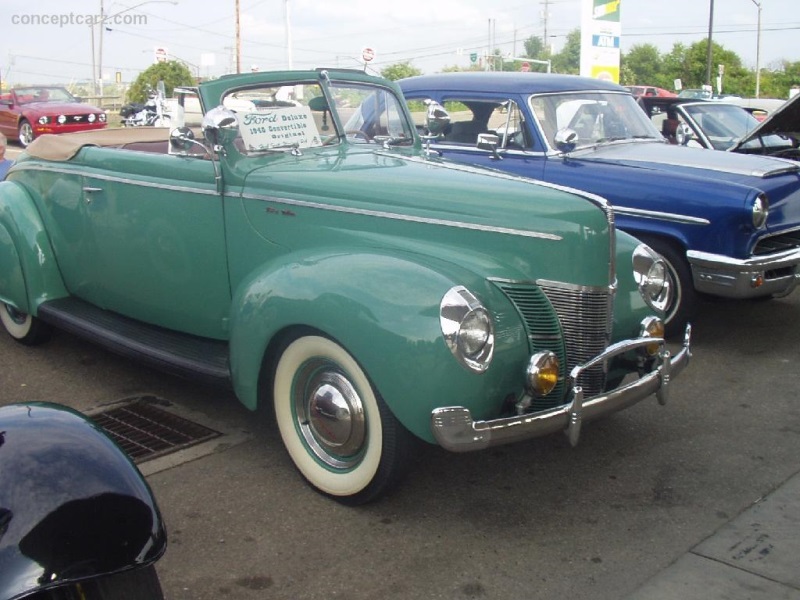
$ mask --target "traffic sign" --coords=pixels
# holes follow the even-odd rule
[[[372,61],[375,57],[375,53],[374,49],[367,47],[362,50],[362,58],[364,62],[368,62]]]

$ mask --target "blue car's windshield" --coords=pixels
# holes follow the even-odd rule
[[[533,112],[549,145],[554,148],[554,138],[557,131],[568,128],[577,132],[577,148],[625,140],[663,140],[662,136],[649,120],[631,95],[620,93],[596,92],[584,92],[552,94],[532,96],[529,101]]]

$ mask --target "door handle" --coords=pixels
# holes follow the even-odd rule
[[[88,204],[92,203],[91,194],[101,192],[104,190],[102,188],[96,187],[84,186],[82,189],[85,195],[85,202]]]

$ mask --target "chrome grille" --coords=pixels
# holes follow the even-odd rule
[[[758,241],[753,251],[753,255],[759,256],[796,248],[800,247],[800,229],[772,236],[766,236]]]
[[[550,350],[556,353],[562,365],[566,365],[562,372],[566,375],[577,365],[585,362],[603,352],[610,342],[612,315],[613,293],[608,289],[585,288],[553,282],[539,282],[539,286],[508,282],[497,282],[499,286],[519,310],[528,329],[532,352]],[[599,365],[583,373],[579,382],[588,396],[599,394],[605,389],[606,375],[604,365]],[[560,404],[566,391],[563,380],[550,396],[553,400],[549,400],[550,406]],[[532,408],[537,411],[546,408],[540,402]]]

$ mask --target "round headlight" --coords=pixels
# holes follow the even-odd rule
[[[769,203],[765,194],[761,193],[753,202],[752,213],[752,221],[753,225],[757,230],[765,226],[769,212]]]
[[[105,113],[100,113],[98,116],[98,120],[101,122],[106,122],[107,118]]]
[[[46,116],[43,116],[38,119],[38,123],[42,125],[44,125],[48,124],[50,119]]]
[[[68,118],[64,115],[59,115],[57,119],[58,124],[62,124],[66,123],[67,119]]]
[[[534,354],[531,358],[528,365],[527,372],[528,387],[531,393],[536,396],[542,396],[546,395],[552,391],[558,383],[559,371],[559,362],[557,357],[551,350]]]
[[[443,297],[440,306],[440,324],[446,344],[458,361],[472,371],[481,373],[487,370],[493,356],[494,342],[493,322],[487,310],[473,294],[463,286],[452,287]]]
[[[93,123],[96,119],[96,117],[94,113],[90,113],[87,118],[89,123]]]
[[[665,261],[654,251],[645,244],[641,244],[635,248],[632,258],[634,278],[638,286],[640,294],[648,305],[655,310],[664,312],[672,300],[673,292]]]

